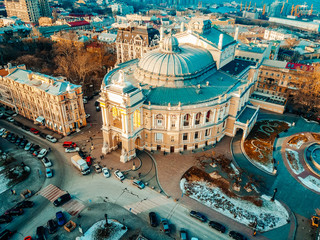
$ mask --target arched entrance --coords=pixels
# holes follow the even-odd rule
[[[137,137],[135,141],[135,148],[141,150],[142,146],[141,148],[141,138],[139,137]]]
[[[122,144],[121,139],[119,135],[114,135],[113,140],[113,146],[115,149],[120,148],[121,149],[122,148]]]

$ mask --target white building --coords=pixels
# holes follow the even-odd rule
[[[132,14],[134,11],[134,10],[133,6],[129,6],[125,4],[116,3],[110,6],[112,10],[112,12],[118,13],[122,15]]]
[[[289,38],[293,38],[295,37],[293,33],[292,35],[292,32],[290,32],[284,29],[266,29],[264,35],[264,39],[269,40],[284,40]]]
[[[270,22],[274,22],[287,25],[292,26],[314,32],[319,32],[320,30],[320,23],[315,21],[303,21],[295,19],[283,18],[274,17],[270,17],[269,20]]]

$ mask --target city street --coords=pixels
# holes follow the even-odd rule
[[[92,173],[86,176],[82,176],[71,164],[69,158],[74,154],[70,153],[64,153],[61,142],[54,144],[48,142],[7,122],[0,120],[0,126],[5,128],[20,135],[25,135],[27,139],[33,142],[38,143],[43,147],[51,148],[52,152],[47,156],[53,160],[54,177],[45,180],[42,187],[41,194],[33,196],[31,200],[35,202],[35,206],[27,210],[25,214],[19,217],[15,217],[12,222],[0,227],[18,231],[12,239],[21,239],[22,236],[34,235],[37,227],[45,224],[49,219],[54,218],[56,212],[60,210],[72,213],[75,217],[78,212],[73,212],[74,209],[83,210],[85,216],[89,209],[96,204],[115,204],[124,208],[121,215],[116,213],[120,210],[114,207],[110,208],[106,208],[106,212],[99,211],[93,216],[91,214],[87,221],[85,217],[81,217],[81,225],[84,231],[93,223],[104,218],[103,214],[105,213],[121,222],[125,219],[125,225],[136,231],[137,227],[135,224],[139,225],[143,235],[151,239],[169,239],[161,232],[159,227],[154,230],[148,227],[148,212],[153,211],[158,214],[158,218],[163,217],[168,218],[172,228],[172,232],[171,237],[177,237],[181,227],[188,229],[189,236],[196,236],[200,239],[230,239],[226,234],[221,234],[202,223],[188,216],[188,209],[176,202],[149,188],[141,190],[132,186],[130,180],[126,180],[122,183],[113,176],[107,179],[101,174]],[[75,202],[69,206],[68,203],[61,207],[55,208],[49,200],[55,199],[50,193],[59,194],[59,191],[55,191],[53,186],[57,187],[62,191],[68,191],[71,195]],[[69,236],[64,230],[60,230],[57,235],[62,238]],[[7,199],[7,193],[0,195],[0,199]],[[22,181],[22,188],[27,188]],[[72,233],[78,235],[81,234],[76,231]],[[0,142],[7,141],[1,138]],[[13,205],[8,205],[7,209]]]

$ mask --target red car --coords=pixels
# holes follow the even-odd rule
[[[92,158],[93,157],[90,156],[86,157],[86,161],[88,166],[91,166],[92,164]]]
[[[31,132],[35,134],[39,134],[39,131],[37,129],[33,128],[31,128],[30,131]]]
[[[73,142],[69,141],[65,141],[63,144],[63,147],[66,148],[75,147],[73,148],[77,147],[77,144]]]

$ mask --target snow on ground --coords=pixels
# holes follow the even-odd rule
[[[293,148],[300,149],[300,147],[306,142],[304,140],[300,140],[295,144],[289,144],[287,145]]]
[[[288,213],[284,207],[277,201],[271,202],[270,199],[272,198],[264,195],[260,199],[264,202],[261,208],[248,201],[243,200],[229,197],[223,193],[220,189],[208,183],[204,182],[197,181],[193,182],[188,182],[184,179],[184,187],[181,191],[189,193],[189,197],[190,197],[215,210],[226,216],[231,218],[243,224],[248,225],[254,223],[257,219],[257,230],[262,231],[267,231],[281,226],[287,224],[287,219],[289,219]]]
[[[307,176],[306,178],[298,177],[301,182],[302,182],[302,184],[311,189],[317,192],[320,192],[320,179],[317,178],[311,175]]]
[[[274,169],[274,165],[272,161],[272,160],[273,159],[269,160],[267,164],[263,164],[257,161],[253,160],[250,161],[255,165],[257,165],[258,168],[261,168],[266,171],[270,173],[273,173]]]
[[[109,237],[104,239],[105,240],[118,240],[126,233],[127,229],[124,229],[124,230],[121,228],[123,225],[117,221],[108,219],[108,223],[114,228],[111,233]],[[104,220],[100,220],[102,221],[97,222],[93,225],[85,232],[83,236],[75,238],[77,239],[75,240],[95,240],[95,234],[98,229],[105,226],[103,225],[107,222]]]
[[[4,170],[4,169],[5,168],[0,166],[0,194],[2,193],[8,189],[10,188],[7,186],[10,181],[5,175],[5,174],[6,173],[1,171]]]
[[[298,175],[304,171],[304,169],[301,163],[300,164],[299,156],[298,152],[287,148],[286,150],[285,148],[287,161],[288,162],[291,169],[296,175]],[[292,157],[294,162],[292,164],[289,160],[289,156],[291,156]]]

